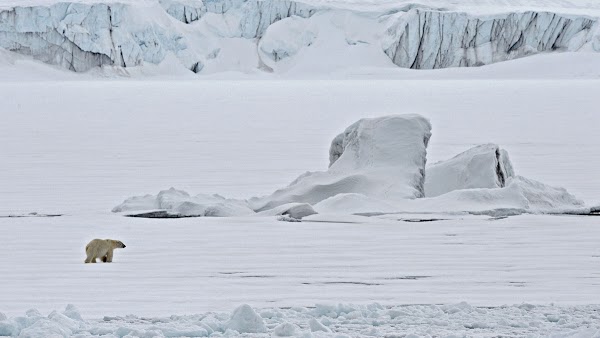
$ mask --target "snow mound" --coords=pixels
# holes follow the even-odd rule
[[[112,212],[125,212],[138,211],[161,210],[167,211],[168,214],[186,217],[217,217],[242,216],[254,214],[245,201],[225,198],[219,195],[209,195],[201,194],[194,196],[190,196],[187,192],[171,188],[170,189],[161,191],[156,195],[135,196],[127,199],[119,205],[113,208]]]
[[[430,197],[435,197],[454,190],[478,188],[501,188],[506,186],[506,181],[514,176],[514,171],[507,152],[499,148],[499,146],[494,144],[485,144],[470,149],[446,161],[439,162],[429,166],[426,169],[425,196]]]
[[[229,329],[234,330],[240,333],[261,333],[267,331],[265,324],[261,316],[260,316],[253,310],[251,306],[244,304],[235,309],[229,321],[225,326]]]
[[[335,137],[330,148],[330,166],[327,172],[307,173],[298,178],[287,187],[279,190],[269,196],[251,199],[249,203],[254,210],[263,211],[288,203],[305,203],[314,204],[341,193],[358,193],[388,201],[424,197],[424,171],[426,160],[426,149],[431,133],[431,126],[428,120],[418,115],[393,115],[376,118],[361,119],[347,128],[344,132]]]
[[[312,215],[317,213],[310,204],[304,203],[290,203],[282,205],[276,207],[259,213],[259,215],[268,216],[279,216],[283,215],[288,216],[293,219],[300,219],[307,216]]]

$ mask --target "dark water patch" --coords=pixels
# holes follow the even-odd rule
[[[333,285],[340,285],[344,284],[351,285],[355,285],[374,286],[381,285],[383,284],[375,283],[362,282],[344,281],[339,281],[335,282],[324,282],[320,284]]]
[[[430,278],[433,276],[417,275],[409,275],[405,276],[389,277],[387,277],[382,279],[391,280],[418,280],[423,279]]]
[[[43,214],[35,212],[30,212],[32,213],[24,214],[14,214],[4,215],[0,215],[0,218],[16,218],[35,217],[59,217],[65,215],[63,214]]]
[[[168,213],[167,211],[151,211],[153,212],[149,212],[137,214],[129,214],[125,215],[126,217],[147,218],[166,219],[181,218],[200,217],[198,216],[187,216]]]
[[[425,219],[411,218],[413,219],[399,219],[400,221],[409,222],[431,222],[449,220],[447,219],[439,219],[435,218]]]

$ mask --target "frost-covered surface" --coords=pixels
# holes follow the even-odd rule
[[[31,56],[38,60],[78,72],[90,70],[101,66],[122,68],[143,67],[168,62],[180,71],[208,74],[232,71],[255,73],[328,73],[337,69],[349,70],[367,66],[393,70],[395,65],[406,68],[430,69],[488,64],[540,53],[557,51],[594,52],[600,49],[598,14],[591,5],[536,6],[525,8],[506,6],[488,6],[481,10],[470,10],[472,4],[441,7],[437,5],[376,2],[343,5],[318,1],[301,2],[285,0],[190,0],[100,1],[60,2],[46,1],[17,3],[10,1],[0,3],[0,48]]]
[[[83,320],[74,306],[70,305],[62,312],[54,311],[45,317],[36,310],[30,310],[25,315],[7,319],[0,318],[0,335],[9,335],[23,337],[47,337],[53,334],[60,336],[175,337],[232,337],[242,335],[252,337],[348,337],[401,336],[406,337],[437,336],[441,337],[506,335],[511,336],[534,336],[591,338],[600,335],[599,316],[595,313],[600,310],[599,306],[568,307],[564,306],[537,306],[529,304],[495,307],[476,307],[463,302],[455,304],[435,305],[384,306],[377,303],[365,305],[343,304],[318,304],[312,307],[276,308],[259,309],[260,315],[247,304],[240,306],[231,314],[218,312],[190,315],[176,315],[168,317],[106,316],[101,320]]]
[[[472,148],[448,160],[435,163],[426,167],[425,196],[430,197],[438,196],[451,191],[461,189],[484,188],[500,188],[505,187],[508,180],[514,176],[514,170],[506,151],[493,144],[487,144]]]
[[[342,193],[359,193],[370,197],[394,201],[409,198],[424,197],[424,171],[426,160],[426,149],[431,133],[431,125],[426,119],[418,115],[392,115],[379,118],[362,119],[349,126],[345,131],[333,139],[330,148],[330,166],[326,172],[310,172],[302,175],[286,187],[278,190],[271,195],[249,200],[251,207],[259,211],[267,210],[288,203],[306,203],[313,204]]]

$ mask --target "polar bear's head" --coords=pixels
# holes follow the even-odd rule
[[[121,241],[113,240],[109,240],[113,243],[111,243],[114,249],[115,248],[124,248],[127,246]]]

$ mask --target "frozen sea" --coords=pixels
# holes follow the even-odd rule
[[[35,307],[44,316],[73,303],[84,318],[69,334],[120,336],[127,335],[150,336],[157,330],[166,336],[207,335],[198,330],[206,316],[217,316],[215,335],[226,334],[228,316],[239,304],[249,303],[266,320],[269,335],[283,321],[297,325],[297,334],[309,332],[309,318],[317,318],[334,332],[354,336],[402,336],[412,332],[419,336],[504,336],[549,335],[592,337],[600,328],[600,217],[527,215],[505,218],[453,216],[435,222],[407,222],[407,214],[372,217],[313,217],[302,223],[279,222],[274,218],[199,218],[163,220],[124,218],[109,211],[129,196],[156,192],[172,186],[193,193],[218,193],[227,197],[244,198],[271,193],[304,172],[326,169],[330,140],[358,118],[415,112],[430,118],[434,132],[428,148],[428,162],[446,159],[475,145],[494,141],[509,152],[517,173],[565,189],[591,204],[600,202],[600,140],[600,79],[514,78],[384,80],[380,79],[331,80],[226,80],[103,79],[0,81],[0,238],[3,242],[0,257],[0,311],[12,319]],[[83,264],[85,243],[94,238],[117,238],[128,244],[126,249],[116,251],[114,264]],[[63,214],[59,217],[3,217],[30,213]],[[188,332],[163,330],[160,326],[197,328]]]

